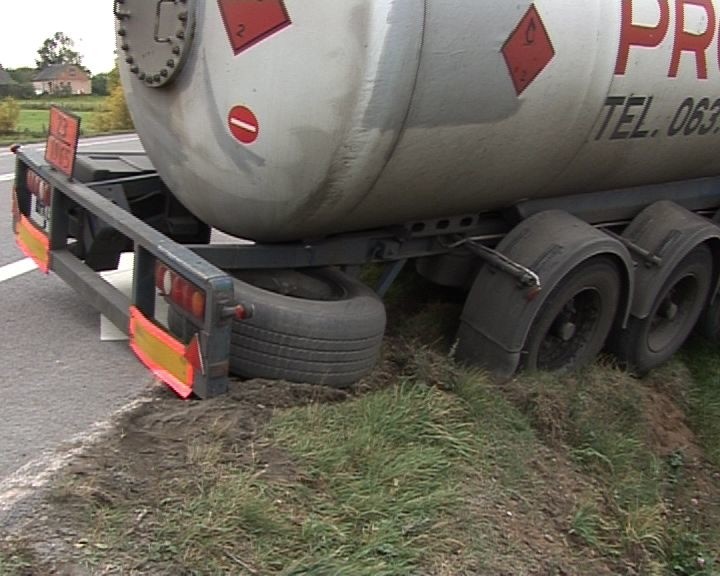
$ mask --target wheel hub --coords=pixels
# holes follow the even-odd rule
[[[568,342],[576,336],[578,328],[574,322],[564,322],[557,327],[555,331],[555,335],[564,342]]]
[[[668,298],[663,304],[658,314],[663,318],[669,321],[673,321],[677,317],[679,310],[679,306],[673,302]]]
[[[677,336],[686,330],[687,319],[693,309],[701,302],[699,298],[700,290],[697,278],[691,274],[681,278],[677,282],[666,294],[658,306],[650,322],[650,327],[647,337],[647,348],[654,353],[659,353],[678,340],[685,340]]]

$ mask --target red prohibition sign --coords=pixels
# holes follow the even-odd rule
[[[235,106],[230,111],[228,118],[228,122],[229,128],[234,137],[242,143],[246,144],[250,144],[256,141],[259,135],[260,129],[258,120],[253,112],[249,108],[242,106]]]

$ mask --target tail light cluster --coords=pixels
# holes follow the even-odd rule
[[[49,182],[43,179],[36,173],[28,169],[26,177],[26,184],[27,188],[32,194],[36,196],[41,203],[46,206],[50,206],[52,198],[52,187]]]
[[[156,285],[162,295],[166,296],[173,302],[197,320],[202,321],[205,315],[206,297],[205,292],[172,270],[161,262],[157,261],[155,271]]]

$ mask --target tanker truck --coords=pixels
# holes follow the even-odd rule
[[[457,358],[507,378],[519,369],[566,370],[588,364],[605,348],[640,375],[670,358],[698,323],[711,336],[718,333],[720,166],[720,28],[718,0],[341,0],[114,0],[119,63],[126,99],[145,153],[77,154],[78,120],[60,109],[53,109],[45,158],[17,148],[14,230],[20,245],[45,271],[54,270],[130,336],[130,345],[145,365],[182,395],[213,396],[227,389],[228,374],[343,386],[366,376],[378,358],[386,323],[382,296],[408,262],[430,281],[466,291],[455,350]],[[134,252],[132,294],[120,294],[97,273],[116,268],[122,251]],[[381,279],[372,289],[356,279],[358,268],[371,263],[382,266]],[[246,242],[210,243],[211,228]],[[158,312],[157,298],[169,302],[167,318]]]

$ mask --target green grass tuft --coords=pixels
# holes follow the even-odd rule
[[[296,556],[291,573],[412,574],[423,556],[442,551],[443,539],[434,537],[438,527],[449,520],[461,501],[461,473],[466,465],[478,458],[481,449],[472,424],[456,399],[436,389],[407,383],[348,404],[331,407],[311,407],[293,411],[278,418],[272,429],[275,439],[303,464],[310,485],[323,487],[320,492],[308,493],[299,502],[309,513],[307,520],[312,533],[320,532],[323,536],[308,550]]]
[[[710,343],[705,341],[696,341],[689,352],[691,360],[689,364],[694,378],[690,388],[688,414],[690,421],[708,460],[716,467],[720,467],[720,356],[718,352],[717,344]]]

